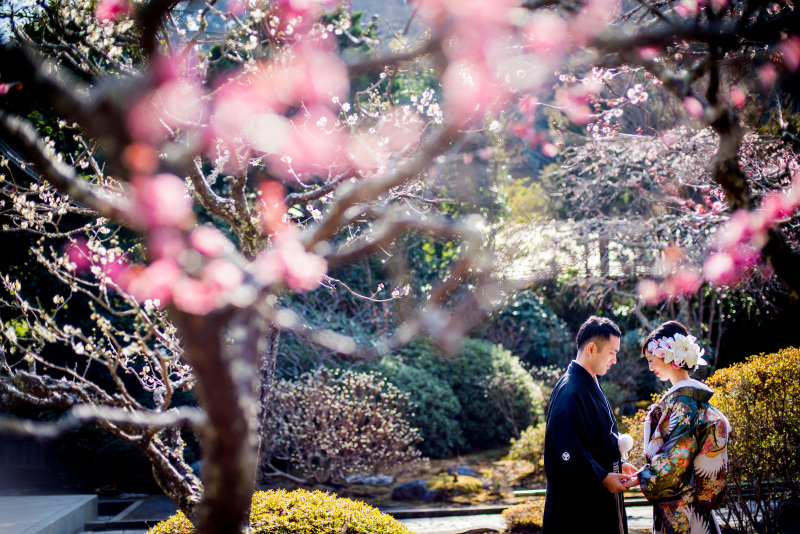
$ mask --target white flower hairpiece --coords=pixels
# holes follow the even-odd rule
[[[704,351],[696,342],[696,337],[691,335],[685,336],[677,332],[673,337],[664,337],[657,340],[651,340],[647,346],[647,350],[656,357],[663,359],[665,363],[671,363],[674,368],[684,367],[691,370],[696,370],[701,365],[707,365],[707,361],[702,358]]]

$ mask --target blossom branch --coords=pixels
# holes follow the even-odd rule
[[[56,438],[71,430],[90,423],[106,423],[129,429],[147,430],[153,428],[183,428],[200,429],[207,423],[207,419],[201,410],[187,407],[175,408],[167,412],[156,413],[132,412],[128,410],[88,404],[79,404],[71,408],[64,417],[55,422],[43,422],[7,417],[0,417],[0,431],[8,432],[17,435],[42,439]]]
[[[0,110],[0,130],[6,134],[21,141],[26,151],[43,178],[55,186],[58,190],[79,202],[89,207],[102,216],[107,217],[123,225],[127,224],[127,207],[109,199],[98,196],[88,183],[78,180],[74,169],[49,155],[47,148],[31,124],[15,116]]]
[[[376,199],[382,194],[400,185],[424,171],[430,163],[436,157],[460,135],[458,130],[452,126],[446,126],[439,130],[419,151],[415,157],[392,173],[353,185],[346,183],[339,187],[342,196],[327,210],[324,220],[310,234],[305,240],[306,248],[310,250],[318,243],[333,236],[345,221],[354,219],[355,214],[349,211],[355,206]]]

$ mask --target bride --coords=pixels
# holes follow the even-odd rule
[[[641,351],[648,361],[650,370],[662,381],[670,381],[672,385],[657,404],[651,405],[644,424],[644,448],[648,464],[636,474],[645,497],[654,505],[654,534],[720,534],[720,529],[712,511],[723,504],[726,488],[727,447],[730,424],[724,415],[709,403],[714,391],[700,381],[690,378],[689,372],[706,363],[702,356],[704,352],[682,324],[672,321],[662,324],[647,337]]]

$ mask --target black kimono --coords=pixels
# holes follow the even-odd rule
[[[547,487],[542,534],[627,534],[627,523],[622,494],[611,494],[601,482],[611,472],[621,472],[621,454],[618,446],[616,422],[604,394],[592,375],[573,360],[552,391],[547,416],[544,457]]]

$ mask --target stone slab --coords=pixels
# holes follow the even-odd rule
[[[97,515],[97,495],[49,495],[47,496],[12,496],[0,497],[0,534],[73,534],[82,531],[86,522],[96,519]]]

